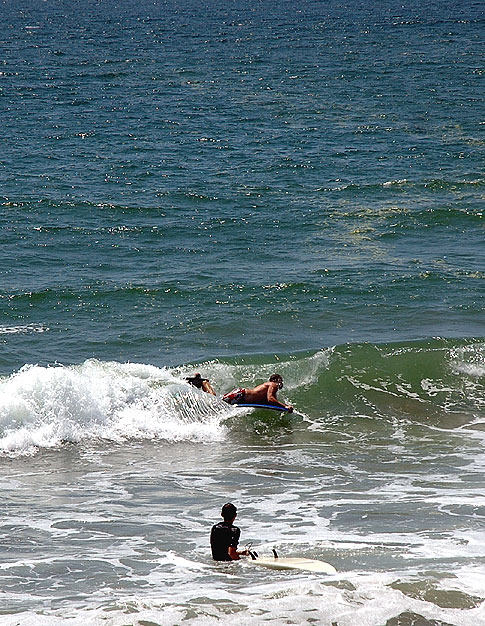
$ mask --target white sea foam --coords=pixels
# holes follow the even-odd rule
[[[454,371],[458,373],[463,373],[477,379],[485,377],[485,344],[479,343],[474,343],[459,348],[455,348],[452,352],[452,357],[451,366]]]
[[[108,363],[90,360],[79,366],[65,367],[26,366],[16,373],[0,382],[0,450],[5,453],[28,454],[39,448],[55,447],[64,441],[79,442],[97,438],[120,441],[129,438],[162,438],[171,441],[210,441],[220,439],[224,434],[223,420],[227,417],[229,407],[212,397],[189,387],[167,370],[147,365]]]
[[[309,625],[316,623],[328,626],[335,624],[342,626],[377,626],[406,613],[414,613],[434,624],[438,620],[458,626],[476,626],[485,620],[485,604],[466,610],[443,607],[393,588],[394,578],[388,574],[380,573],[344,577],[341,584],[313,576],[293,574],[271,574],[271,582],[256,582],[238,591],[232,590],[227,580],[238,574],[250,576],[252,569],[244,566],[237,572],[228,573],[227,568],[221,568],[220,586],[205,590],[203,595],[192,595],[195,591],[190,584],[177,587],[177,605],[173,604],[168,597],[143,594],[126,596],[107,612],[103,608],[83,609],[59,612],[22,613],[22,626],[83,626],[87,624],[94,626],[121,626],[127,623],[127,611],[131,624],[152,623],[161,626],[174,626],[182,622],[192,626],[214,626],[227,622],[230,609],[230,622],[236,626],[257,625],[262,623],[280,626],[284,624]],[[2,617],[4,626],[18,626],[18,616],[8,615]],[[260,572],[260,578],[264,581],[264,574]]]
[[[25,325],[7,326],[0,326],[0,335],[19,334],[41,333],[50,330],[47,326],[42,325],[30,324]]]

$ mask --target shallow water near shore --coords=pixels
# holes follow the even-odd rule
[[[355,379],[334,382],[333,406],[327,386],[335,362],[349,347],[279,362],[282,368],[291,366],[287,395],[295,399],[297,410],[293,415],[235,409],[176,380],[183,371],[141,366],[91,362],[73,367],[44,368],[34,377],[40,409],[19,427],[19,415],[2,441],[4,473],[3,490],[9,509],[1,524],[4,548],[1,576],[6,599],[5,624],[19,623],[19,612],[34,623],[71,623],[147,624],[216,623],[229,617],[237,623],[267,623],[410,624],[469,624],[483,618],[483,520],[484,422],[480,412],[484,391],[476,374],[458,374],[463,363],[456,361],[447,381],[437,377],[452,352],[444,342],[415,346],[413,363],[420,362],[419,386],[399,373],[396,380],[380,380],[390,371],[375,373],[375,361],[369,362],[375,386],[371,389],[361,356],[346,367]],[[261,554],[270,554],[274,546],[280,555],[314,557],[334,564],[336,576],[262,570],[247,562],[216,564],[209,559],[208,534],[219,513],[219,502],[237,501],[243,546],[249,543]],[[249,370],[262,375],[266,365],[229,365],[219,361],[205,364],[213,380],[227,380]],[[36,367],[6,379],[3,385],[16,384],[16,408],[33,396],[29,386]],[[353,402],[341,403],[339,386],[354,386]],[[88,387],[93,407],[68,396]],[[393,346],[385,355],[398,360],[404,348]],[[436,370],[430,358],[437,351],[445,361]],[[80,407],[67,418],[63,413],[71,405]],[[103,401],[109,408],[104,416],[98,412]],[[130,393],[121,402],[120,386]],[[394,384],[407,391],[396,394]],[[327,404],[319,402],[323,390]]]

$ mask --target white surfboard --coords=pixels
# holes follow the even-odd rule
[[[273,569],[286,570],[300,570],[312,572],[331,574],[337,573],[336,569],[330,564],[319,560],[304,558],[287,558],[281,557],[275,558],[271,557],[267,558],[263,557],[259,557],[254,560],[248,561],[253,564]]]

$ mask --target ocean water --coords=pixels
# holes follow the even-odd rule
[[[475,1],[222,1],[1,0],[0,41],[0,311],[0,480],[3,504],[0,519],[0,624],[10,626],[216,626],[220,624],[356,626],[477,626],[485,623],[485,315],[483,2]],[[243,546],[250,543],[261,554],[318,558],[334,564],[337,575],[265,570],[249,562],[213,563],[208,546],[209,531],[227,500],[238,505]],[[293,415],[238,409],[187,386],[183,379],[197,370],[210,378],[219,395],[236,386],[252,386],[278,371],[286,381],[279,397],[295,406]]]

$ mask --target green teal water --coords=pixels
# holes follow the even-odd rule
[[[480,50],[484,8],[477,2],[398,6],[387,2],[376,5],[305,2],[299,9],[290,4],[164,3],[34,3],[22,8],[5,1],[2,27],[1,103],[4,130],[0,165],[2,244],[3,373],[8,373],[29,362],[76,363],[97,356],[172,365],[196,359],[252,353],[292,352],[360,341],[377,343],[434,337],[483,337],[483,98]]]

